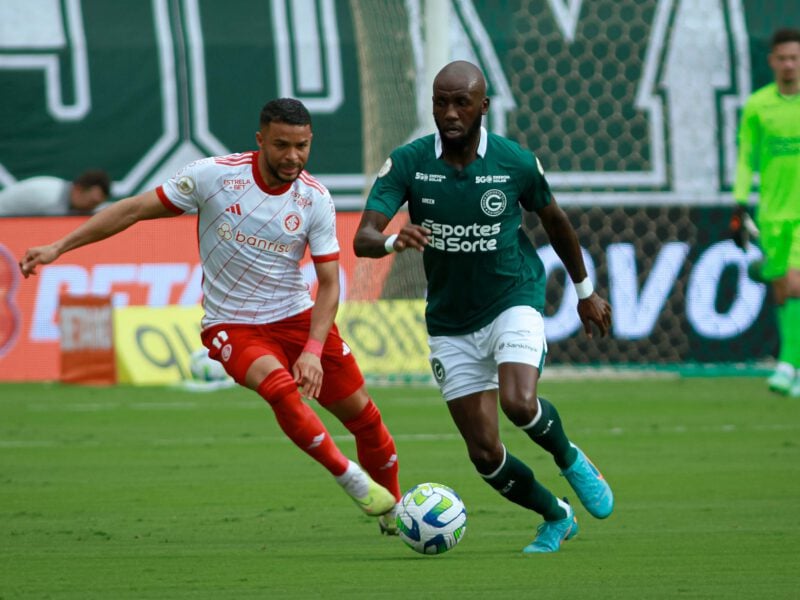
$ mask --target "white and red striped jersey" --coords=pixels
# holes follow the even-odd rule
[[[258,169],[258,152],[246,152],[226,156],[205,158],[189,164],[156,190],[161,201],[171,210],[180,213],[196,209],[198,213],[198,243],[203,272],[203,328],[224,322],[255,324],[274,322],[300,313],[313,305],[309,289],[298,267],[308,245],[314,262],[338,260],[339,247],[336,235],[334,204],[327,189],[304,170],[294,182],[274,189],[268,188]]]

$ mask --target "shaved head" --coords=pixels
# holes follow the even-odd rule
[[[482,96],[486,96],[486,82],[483,74],[479,68],[470,62],[464,61],[454,61],[442,68],[436,76],[433,83],[434,91],[438,88],[452,89],[454,88],[465,88],[471,92],[477,92]]]

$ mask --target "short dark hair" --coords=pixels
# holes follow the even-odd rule
[[[291,98],[279,98],[269,101],[262,109],[260,115],[260,124],[262,127],[274,121],[291,125],[311,125],[311,116],[304,104],[298,100]]]
[[[95,186],[99,186],[106,197],[110,197],[110,188],[111,182],[110,177],[106,171],[99,169],[91,169],[82,173],[72,181],[74,185],[87,189]]]
[[[787,28],[783,28],[774,32],[771,41],[770,48],[773,49],[778,45],[790,42],[796,42],[800,43],[800,29]]]

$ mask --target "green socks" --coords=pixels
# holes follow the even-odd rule
[[[557,410],[550,402],[543,398],[538,398],[540,409],[535,419],[529,424],[521,428],[534,442],[553,455],[556,464],[563,470],[572,465],[577,457],[577,450],[571,446],[569,440],[565,434],[561,420]]]
[[[787,363],[793,365],[796,369],[800,368],[800,298],[788,298],[784,305],[777,308],[778,326],[780,338],[780,348],[778,361]]]
[[[566,517],[566,510],[561,507],[556,497],[536,480],[532,471],[528,466],[506,451],[505,458],[502,465],[491,475],[481,475],[489,484],[507,499],[517,504],[540,514],[548,521],[560,520]]]

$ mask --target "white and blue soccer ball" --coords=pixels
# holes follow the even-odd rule
[[[207,348],[203,347],[195,351],[190,355],[189,364],[190,371],[193,379],[200,382],[219,382],[224,381],[229,378],[222,364],[222,363],[209,357]]]
[[[409,547],[419,553],[433,555],[442,554],[456,546],[465,534],[467,514],[464,503],[454,490],[445,485],[437,483],[421,483],[408,490],[402,497],[396,519],[400,538]]]

